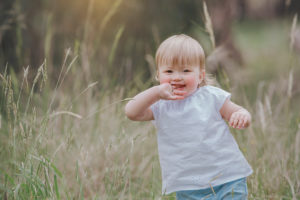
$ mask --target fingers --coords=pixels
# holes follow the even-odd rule
[[[172,89],[172,100],[180,100],[185,98],[185,96],[187,93],[188,92],[174,89],[173,91]]]
[[[239,121],[236,117],[235,120],[234,118],[230,124],[231,127],[236,128]]]
[[[243,128],[247,128],[250,124],[251,119],[247,117],[245,121],[243,126],[245,127]]]
[[[239,129],[244,128],[244,122],[245,124],[244,120],[246,119],[242,118],[238,121],[237,128]]]
[[[175,90],[177,89],[173,90],[172,88],[172,91],[167,91],[166,94],[166,99],[169,100],[181,100],[185,98],[186,93],[185,91]]]
[[[229,124],[231,127],[240,129],[245,128],[248,126],[249,126],[249,120],[247,115],[237,113],[233,113],[230,119]]]
[[[169,97],[169,100],[181,100],[185,98],[184,96],[178,95],[173,95]]]
[[[182,96],[183,96],[187,94],[187,92],[186,91],[176,90],[176,89],[171,92],[175,95]]]
[[[176,89],[173,89],[170,84],[166,83],[160,85],[160,97],[161,99],[172,100],[180,100],[185,98],[185,95],[188,93],[185,91],[180,90]]]

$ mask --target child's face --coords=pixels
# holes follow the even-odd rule
[[[160,84],[167,83],[171,84],[173,90],[178,90],[186,92],[185,97],[190,95],[191,94],[196,90],[203,79],[205,74],[205,70],[200,70],[200,66],[175,66],[177,67],[163,65],[159,67],[158,72],[158,78],[160,82]]]

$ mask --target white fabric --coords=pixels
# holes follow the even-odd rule
[[[248,176],[252,173],[252,169],[242,154],[234,138],[231,134],[228,126],[221,116],[219,111],[227,98],[230,98],[230,93],[216,87],[210,86],[203,86],[196,90],[194,93],[182,100],[160,100],[151,106],[152,111],[155,119],[153,122],[157,129],[157,136],[159,156],[162,173],[162,194],[168,194],[176,191],[185,190],[191,190],[207,188]]]

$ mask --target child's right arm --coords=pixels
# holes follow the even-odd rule
[[[142,92],[137,95],[131,100],[128,102],[125,108],[125,113],[128,118],[135,121],[147,121],[152,120],[154,119],[153,114],[150,108],[150,106],[160,99],[171,100],[183,99],[184,97],[185,92],[181,91],[175,89],[173,92],[172,87],[169,83],[165,83],[160,85],[152,87]]]

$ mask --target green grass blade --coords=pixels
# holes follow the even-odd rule
[[[54,187],[56,194],[57,199],[60,199],[60,196],[57,182],[57,177],[58,176],[54,175]]]
[[[111,66],[114,59],[117,47],[120,39],[124,30],[124,25],[120,27],[115,37],[112,47],[109,57],[109,65]]]

